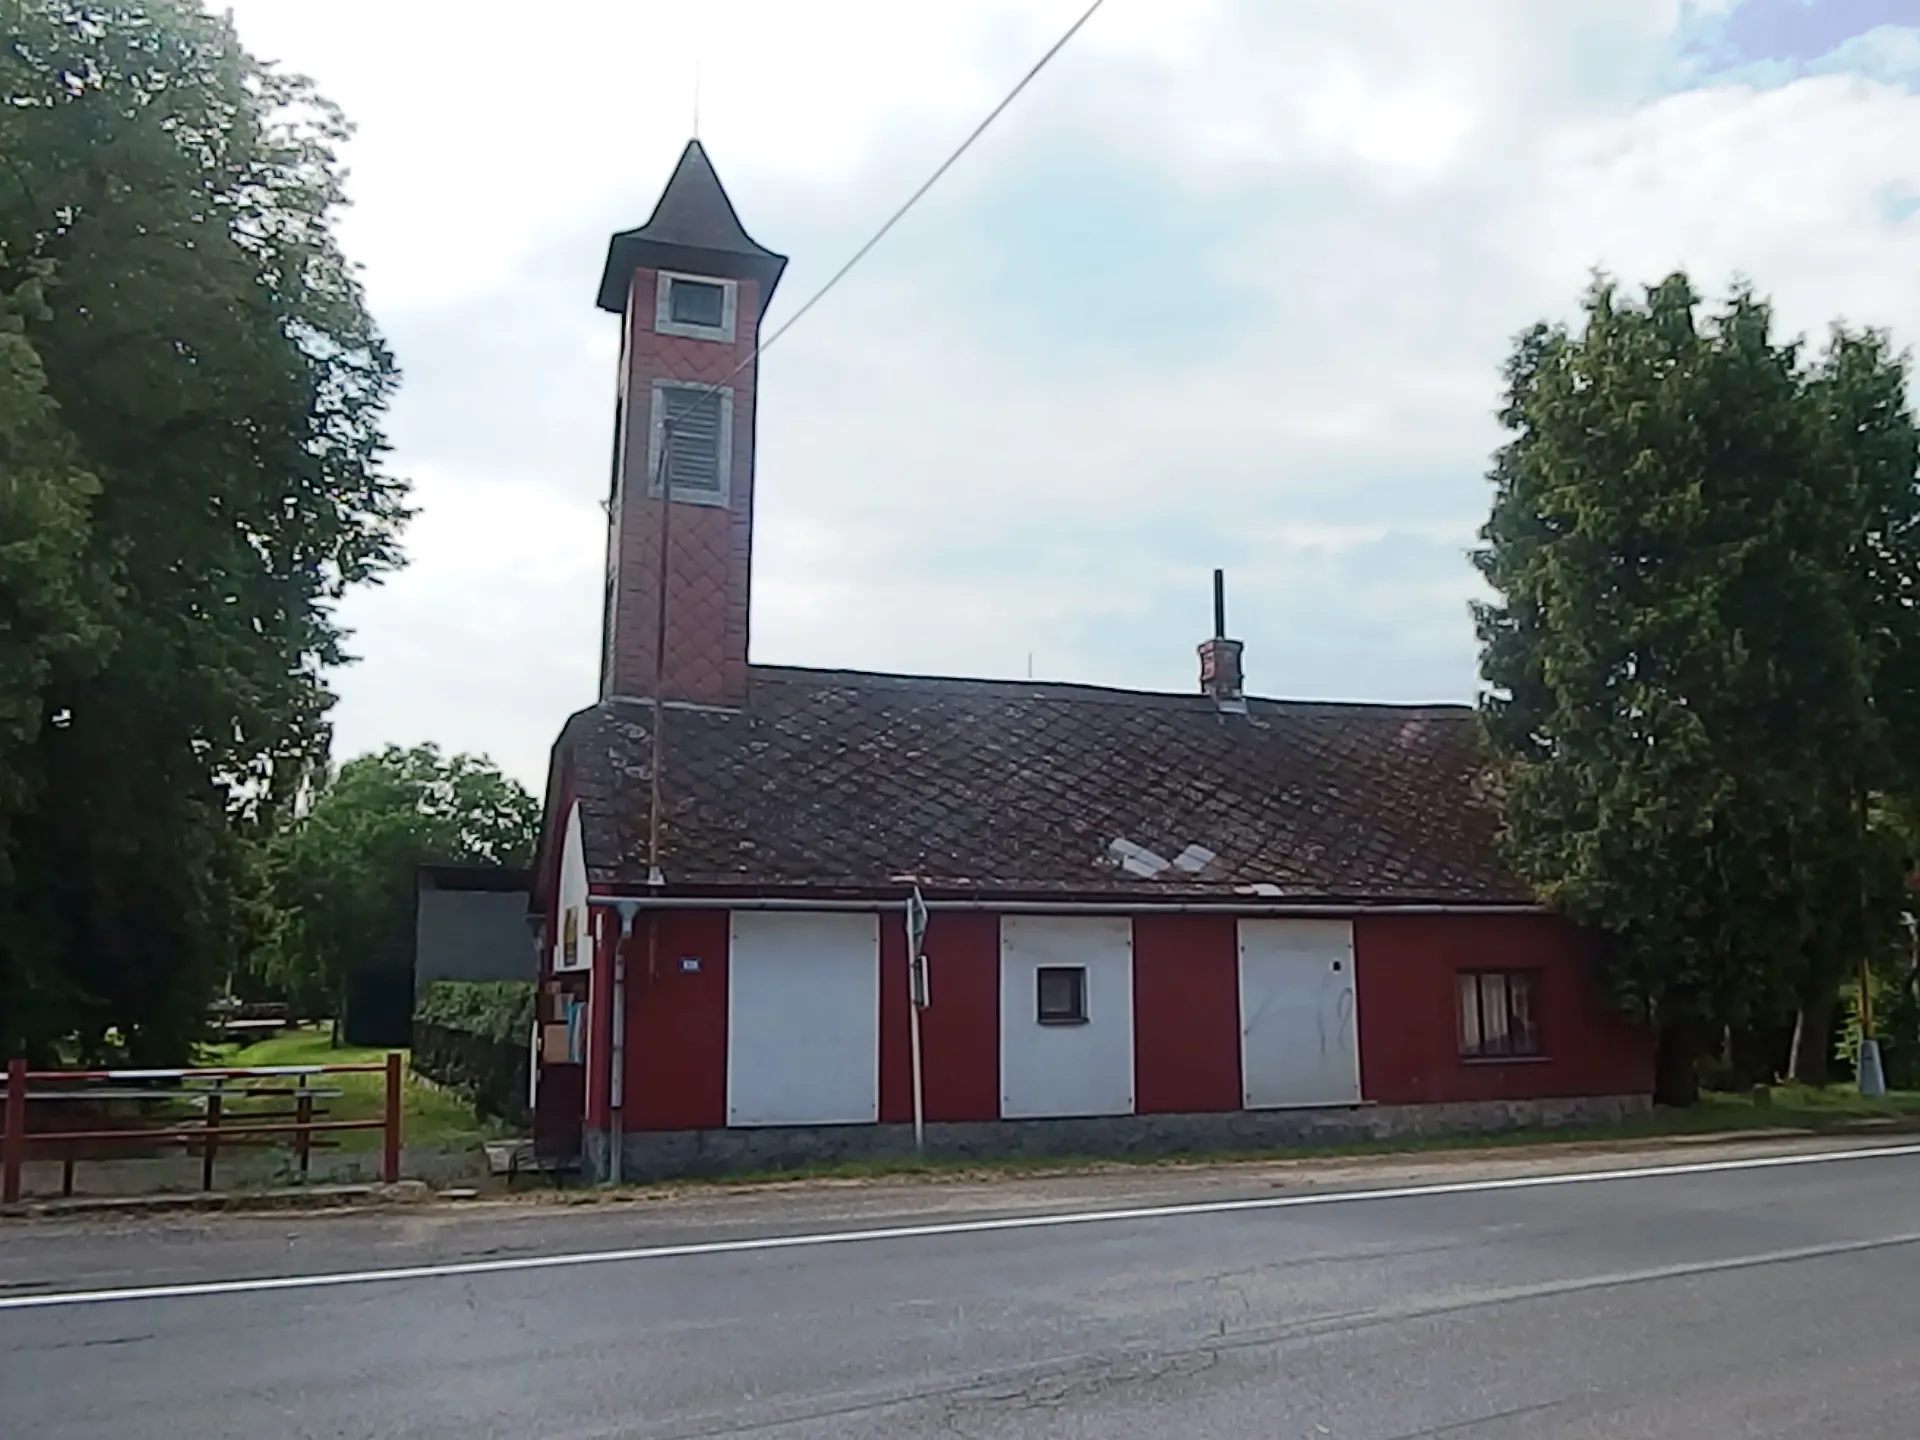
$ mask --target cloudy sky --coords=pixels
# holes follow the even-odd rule
[[[1742,273],[1776,297],[1785,327],[1817,334],[1835,317],[1889,326],[1904,345],[1920,340],[1920,0],[1109,0],[1094,21],[880,249],[765,357],[762,383],[753,644],[755,661],[1192,689],[1214,565],[1228,569],[1232,628],[1247,641],[1250,688],[1263,695],[1413,701],[1470,698],[1476,683],[1467,552],[1484,511],[1499,364],[1517,330],[1571,312],[1592,266],[1639,284],[1683,266],[1711,290]],[[559,11],[480,0],[227,0],[250,48],[313,77],[358,123],[344,236],[406,375],[392,418],[393,465],[418,487],[409,569],[345,607],[360,661],[338,679],[341,755],[393,741],[483,751],[535,786],[561,719],[593,699],[617,322],[593,306],[608,233],[643,222],[695,121],[751,234],[792,257],[770,324],[792,312],[927,174],[1084,5],[1084,0],[578,0]]]

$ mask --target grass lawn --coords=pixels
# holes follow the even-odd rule
[[[1557,1141],[1603,1142],[1769,1129],[1827,1131],[1874,1121],[1920,1120],[1920,1092],[1894,1092],[1879,1100],[1865,1100],[1850,1086],[1811,1087],[1802,1085],[1779,1085],[1752,1094],[1708,1092],[1692,1107],[1681,1109],[1660,1108],[1610,1124],[1569,1128],[1515,1130],[1488,1136],[1444,1137],[1433,1144],[1472,1145],[1534,1144]],[[1401,1148],[1388,1141],[1379,1148]]]
[[[1863,1099],[1850,1084],[1818,1088],[1801,1085],[1778,1085],[1756,1095],[1708,1093],[1697,1106],[1687,1110],[1656,1112],[1655,1119],[1667,1118],[1679,1131],[1776,1126],[1822,1129],[1850,1122],[1920,1117],[1920,1091],[1895,1091],[1878,1100]]]
[[[508,1133],[497,1123],[479,1118],[463,1099],[421,1080],[404,1068],[402,1128],[405,1146],[444,1149],[467,1148]],[[332,1047],[329,1029],[323,1025],[292,1030],[249,1044],[230,1043],[204,1047],[201,1063],[210,1066],[261,1066],[384,1063],[387,1050],[362,1047]],[[316,1077],[315,1083],[344,1092],[324,1102],[329,1119],[353,1120],[377,1118],[382,1114],[385,1078],[380,1072]],[[342,1132],[336,1137],[343,1151],[378,1150],[382,1132],[371,1130]],[[271,1102],[284,1109],[286,1100]]]

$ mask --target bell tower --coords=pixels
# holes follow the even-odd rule
[[[732,709],[746,703],[754,484],[756,352],[760,322],[787,261],[747,236],[700,142],[689,142],[646,225],[612,236],[597,302],[622,318],[617,396],[600,686],[603,697],[657,698]],[[659,645],[662,594],[665,598],[665,645]]]

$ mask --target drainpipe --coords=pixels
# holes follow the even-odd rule
[[[620,928],[613,955],[611,1070],[609,1092],[610,1116],[610,1143],[609,1182],[616,1185],[622,1183],[624,1138],[623,1115],[626,1021],[626,943],[631,936],[633,921],[642,904],[638,899],[622,898],[609,902],[619,915]]]

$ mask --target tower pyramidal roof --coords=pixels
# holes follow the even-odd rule
[[[636,229],[616,233],[611,240],[597,300],[601,309],[623,313],[633,272],[640,268],[667,269],[753,280],[757,285],[762,313],[787,263],[786,258],[759,244],[746,233],[702,144],[696,139],[688,142],[648,222]]]

